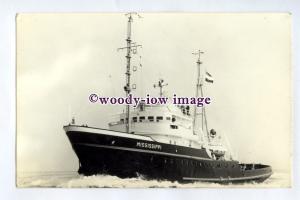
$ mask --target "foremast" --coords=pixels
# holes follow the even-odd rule
[[[126,78],[126,82],[124,88],[127,97],[131,92],[131,88],[130,83],[131,83],[130,79],[131,73],[130,74],[131,66],[131,58],[132,48],[142,47],[140,46],[142,45],[134,45],[136,44],[132,42],[131,35],[131,27],[133,20],[133,15],[137,15],[139,17],[138,13],[131,12],[126,14],[127,17],[128,15],[127,30],[127,37],[126,39],[127,45],[126,47],[118,48],[118,50],[127,49],[126,58],[126,73],[125,71]],[[126,125],[126,132],[129,133],[130,133],[130,106],[128,105],[126,105],[126,117],[125,121]]]

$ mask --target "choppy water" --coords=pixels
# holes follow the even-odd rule
[[[70,188],[103,188],[101,187],[110,188],[176,188],[188,188],[229,187],[252,187],[260,187],[264,188],[275,187],[290,187],[289,177],[289,173],[276,172],[268,179],[262,183],[257,183],[253,182],[238,184],[230,184],[224,185],[215,183],[199,182],[189,183],[183,184],[176,182],[165,181],[149,180],[144,180],[143,177],[122,179],[115,176],[104,175],[84,176],[77,174],[77,172],[28,172],[24,173],[18,173],[17,180],[17,187],[47,187]]]

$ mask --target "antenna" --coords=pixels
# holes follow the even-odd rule
[[[141,17],[138,13],[134,12],[129,12],[124,15],[128,17],[127,30],[127,39],[126,37],[127,46],[125,47],[118,48],[117,51],[125,49],[127,49],[127,53],[125,57],[126,57],[127,62],[126,67],[126,83],[124,87],[125,92],[127,97],[129,95],[131,91],[130,83],[130,79],[131,57],[131,53],[133,53],[137,52],[137,48],[142,46],[140,45],[138,45],[132,42],[131,37],[131,25],[133,21],[133,15],[137,15],[140,19]],[[126,120],[125,118],[126,126],[126,132],[129,133],[130,131],[129,123],[130,119],[130,108],[128,104],[126,107]]]
[[[154,88],[159,87],[160,89],[160,97],[164,96],[163,95],[163,90],[162,92],[163,87],[167,86],[168,84],[169,83],[164,83],[164,80],[163,79],[159,79],[158,84],[154,84],[153,88],[154,86]]]

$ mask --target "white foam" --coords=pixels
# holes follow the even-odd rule
[[[146,180],[141,176],[137,178],[130,178],[122,179],[115,176],[104,175],[100,175],[86,176],[79,175],[75,172],[71,173],[58,173],[52,172],[54,173],[40,173],[23,175],[18,177],[17,182],[18,187],[48,187],[71,188],[100,188],[104,187],[115,188],[197,188],[234,187],[258,187],[262,188],[279,187],[290,187],[290,179],[288,173],[277,172],[273,174],[270,178],[265,181],[261,183],[251,182],[247,183],[235,184],[229,184],[225,185],[214,183],[198,182],[182,184],[182,183],[168,181]]]

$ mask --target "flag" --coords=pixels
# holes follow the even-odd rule
[[[205,74],[205,81],[211,83],[213,83],[213,78],[211,74],[207,72]]]

